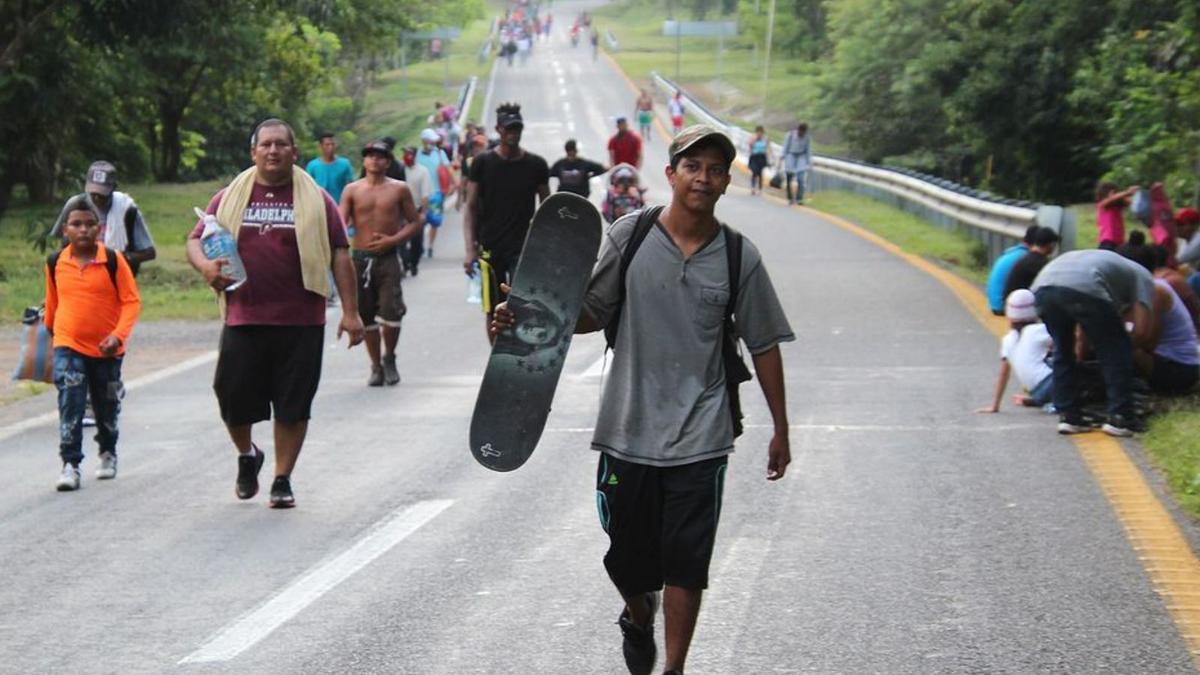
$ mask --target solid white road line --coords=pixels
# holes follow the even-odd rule
[[[386,552],[452,505],[454,500],[428,500],[398,510],[381,521],[352,547],[333,559],[316,567],[299,578],[272,599],[224,629],[194,652],[180,660],[178,664],[228,661],[253,646],[329,591]]]
[[[214,350],[199,355],[163,369],[153,372],[125,383],[126,393],[158,382],[196,367],[212,362],[217,358],[218,352]],[[0,440],[4,440],[29,430],[40,426],[57,422],[59,415],[58,410],[49,412],[34,416],[0,429]]]

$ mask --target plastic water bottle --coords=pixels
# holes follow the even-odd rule
[[[228,261],[222,268],[222,273],[234,280],[225,290],[232,291],[244,284],[247,279],[247,274],[237,249],[237,244],[231,232],[221,226],[214,215],[205,213],[196,207],[195,212],[204,222],[204,227],[200,239],[203,252],[209,260],[223,258]]]
[[[468,276],[468,280],[466,301],[471,304],[482,304],[482,280],[480,266],[477,260],[473,265],[472,271]]]

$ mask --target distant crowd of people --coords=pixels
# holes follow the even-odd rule
[[[1011,327],[1001,342],[1001,365],[992,403],[979,412],[998,412],[1010,374],[1015,373],[1024,391],[1014,396],[1015,404],[1042,407],[1059,415],[1058,431],[1066,435],[1098,428],[1117,437],[1144,430],[1148,395],[1179,395],[1191,391],[1200,377],[1200,274],[1195,267],[1200,263],[1200,213],[1191,207],[1173,211],[1161,182],[1145,190],[1136,185],[1123,189],[1111,182],[1101,182],[1096,190],[1097,248],[1053,255],[1059,239],[1055,230],[1031,225],[1021,243],[1005,251],[992,265],[987,286],[988,301],[993,313],[1007,317]],[[1127,232],[1125,217],[1128,212],[1146,228]]]

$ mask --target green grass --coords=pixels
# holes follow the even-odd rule
[[[1171,492],[1182,508],[1194,517],[1200,518],[1200,432],[1200,396],[1196,394],[1164,402],[1160,407],[1160,412],[1150,419],[1149,431],[1141,438],[1143,445],[1156,464],[1164,473]]]
[[[594,14],[600,31],[612,30],[619,43],[619,51],[611,54],[628,76],[639,86],[650,88],[651,70],[677,82],[725,121],[747,128],[763,123],[773,140],[781,141],[785,132],[799,120],[812,120],[817,114],[816,106],[818,65],[796,58],[789,58],[777,51],[772,56],[768,83],[766,111],[763,116],[763,45],[756,49],[748,38],[741,36],[724,39],[725,51],[719,55],[717,38],[681,38],[679,42],[678,77],[676,73],[676,38],[661,35],[666,13],[662,6],[620,2],[603,7]],[[813,127],[814,141],[822,154],[845,155],[845,146],[830,129]]]
[[[982,244],[963,233],[940,229],[905,211],[863,195],[842,191],[820,191],[807,196],[806,204],[821,211],[839,216],[860,225],[911,253],[936,262],[977,283],[985,284],[988,271],[985,249]]]
[[[155,240],[157,259],[142,266],[138,281],[143,305],[141,319],[205,319],[218,317],[217,309],[211,292],[186,261],[185,240],[196,220],[191,207],[204,207],[220,186],[217,182],[184,184],[158,184],[121,186],[137,201]],[[60,204],[43,205],[16,204],[0,220],[0,316],[10,323],[19,319],[25,306],[40,304],[44,297],[44,253],[35,248],[29,234],[47,232],[59,212]]]
[[[428,125],[428,117],[433,111],[434,103],[456,104],[463,85],[473,76],[479,77],[478,88],[467,120],[478,122],[491,65],[490,58],[481,64],[478,59],[479,48],[487,38],[496,8],[495,3],[489,3],[487,18],[477,20],[464,28],[459,39],[450,43],[447,56],[440,60],[408,64],[406,77],[404,69],[389,70],[379,76],[374,90],[367,97],[367,111],[355,129],[357,137],[364,139],[394,136],[401,146],[419,145],[418,133]]]

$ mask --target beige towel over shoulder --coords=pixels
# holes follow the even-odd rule
[[[330,293],[328,273],[331,267],[332,252],[328,234],[328,225],[325,202],[320,187],[305,171],[298,167],[293,167],[292,175],[295,230],[300,259],[304,289],[327,298]],[[216,216],[219,223],[233,234],[236,242],[246,208],[253,190],[256,169],[251,167],[240,174],[228,185],[219,205]],[[253,283],[253,270],[248,270],[249,283]]]

